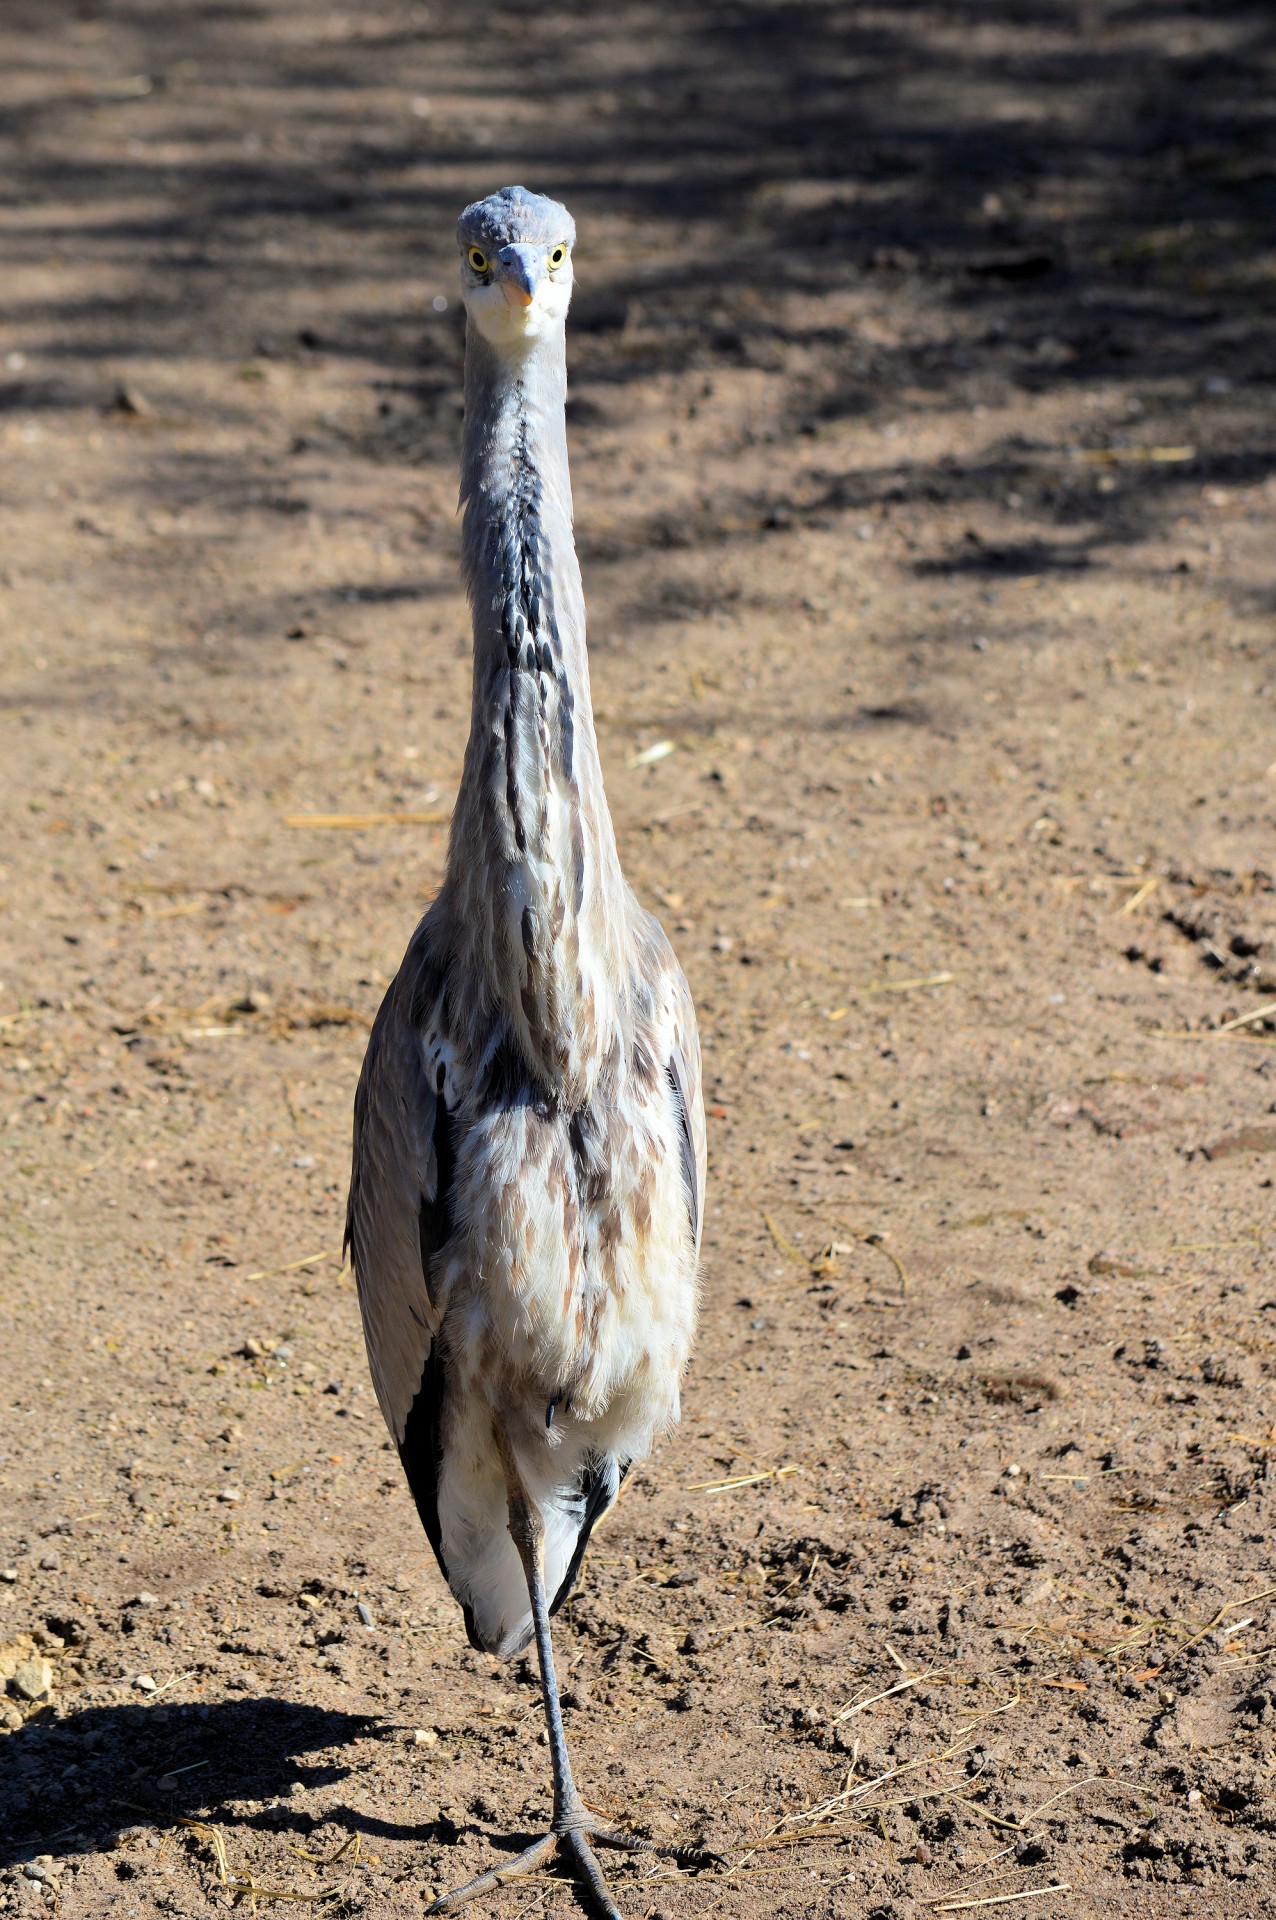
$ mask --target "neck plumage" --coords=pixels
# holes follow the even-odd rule
[[[620,1043],[627,974],[627,898],[603,787],[590,698],[583,595],[574,545],[565,427],[566,369],[562,334],[530,343],[516,361],[498,354],[470,322],[467,338],[462,476],[462,565],[471,607],[474,639],[472,722],[450,841],[447,888],[452,900],[459,988],[504,1015],[528,1065],[555,1103],[571,1111],[586,1103]]]

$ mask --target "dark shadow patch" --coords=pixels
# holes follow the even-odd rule
[[[294,1785],[313,1789],[348,1777],[352,1769],[343,1749],[376,1727],[372,1717],[267,1697],[248,1697],[205,1704],[123,1704],[40,1713],[5,1738],[0,1776],[0,1867],[11,1866],[48,1851],[62,1855],[103,1849],[124,1829],[139,1826],[162,1829],[189,1808],[213,1807],[223,1796],[271,1803],[287,1796]],[[158,1780],[185,1767],[171,1790],[160,1790]],[[256,1816],[248,1824],[277,1824],[267,1816]]]
[[[985,544],[973,535],[968,535],[962,551],[957,554],[914,562],[913,571],[921,577],[983,574],[1010,577],[1029,577],[1052,572],[1081,572],[1093,565],[1090,553],[1075,547],[1064,547],[1046,542],[1032,541],[1001,545]]]

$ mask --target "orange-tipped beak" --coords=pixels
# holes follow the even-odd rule
[[[508,304],[517,305],[525,309],[531,305],[534,297],[531,291],[506,280],[502,283],[504,295]]]

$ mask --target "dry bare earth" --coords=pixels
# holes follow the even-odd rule
[[[469,695],[453,518],[460,354],[450,226],[465,199],[513,177],[565,196],[580,218],[572,440],[605,765],[628,871],[674,932],[701,1006],[713,1119],[703,1335],[681,1430],[633,1480],[558,1636],[580,1775],[594,1804],[691,1853],[639,1864],[619,1896],[629,1915],[914,1915],[1027,1892],[1025,1915],[1261,1915],[1276,1909],[1273,1160],[1273,726],[1276,39],[1261,4],[660,5],[576,9],[10,1],[3,19],[3,894],[4,1385],[0,1647],[9,1685],[0,1768],[0,1908],[82,1915],[200,1914],[255,1881],[403,1916],[543,1818],[547,1781],[532,1674],[469,1655],[381,1436],[338,1242],[351,1095],[368,1019],[440,868]],[[492,1903],[504,1913],[572,1912],[572,1891],[549,1880]]]

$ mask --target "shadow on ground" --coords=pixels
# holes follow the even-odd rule
[[[1223,0],[1205,16],[1187,4],[897,4],[882,9],[740,0],[666,11],[645,35],[642,64],[622,11],[614,28],[591,7],[481,7],[371,20],[345,34],[300,31],[295,8],[132,6],[126,28],[138,71],[124,75],[72,0],[11,10],[8,33],[31,69],[3,138],[11,268],[32,268],[52,250],[109,274],[109,292],[10,296],[9,317],[34,366],[0,380],[0,413],[111,404],[112,378],[128,360],[208,349],[224,357],[354,355],[393,372],[393,393],[369,423],[343,430],[374,460],[446,462],[454,458],[459,331],[421,301],[360,299],[358,282],[453,286],[451,231],[460,198],[516,175],[572,199],[587,241],[619,221],[634,240],[588,270],[576,304],[573,359],[577,383],[598,392],[656,368],[748,366],[780,375],[794,432],[850,417],[885,418],[1102,380],[1130,390],[1154,419],[1202,396],[1266,414],[1276,373],[1275,24],[1268,6]],[[1218,433],[1197,434],[1200,468],[1128,470],[1086,547],[1127,541],[1166,521],[1185,491],[1236,457],[1234,408],[1216,406]],[[906,313],[921,293],[946,321],[870,341],[824,312],[830,290],[876,285]],[[350,289],[318,331],[297,319],[308,289]],[[832,476],[824,510],[854,510],[873,476]],[[1003,461],[980,463],[977,486],[1005,488],[1020,465],[1009,448]],[[954,477],[921,466],[909,485],[950,489]],[[171,460],[153,470],[155,498],[171,498]],[[222,478],[207,451],[194,486]],[[530,84],[541,111],[521,113]]]
[[[39,1714],[6,1739],[0,1780],[0,1868],[54,1850],[63,1855],[98,1850],[127,1828],[163,1829],[178,1816],[228,1798],[269,1803],[242,1825],[304,1827],[309,1823],[285,1802],[294,1787],[314,1788],[347,1778],[352,1768],[332,1755],[375,1725],[367,1716],[323,1709],[278,1698],[248,1697],[205,1704],[146,1704],[91,1707],[59,1717]],[[367,1831],[384,1832],[383,1823],[372,1822]]]

